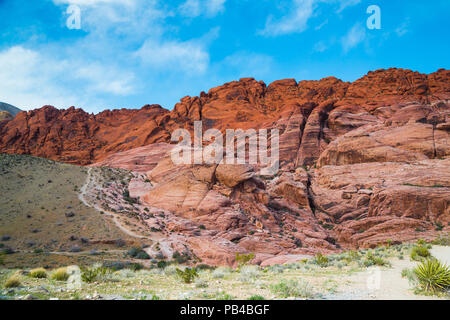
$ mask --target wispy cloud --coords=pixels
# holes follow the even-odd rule
[[[366,30],[362,24],[360,23],[356,23],[341,40],[343,51],[346,53],[350,50],[355,47],[363,41],[366,37]]]
[[[0,84],[0,95],[2,99],[22,108],[31,109],[47,104],[53,104],[58,107],[66,107],[74,105],[94,108],[96,104],[102,102],[97,97],[103,93],[118,95],[127,94],[133,91],[132,79],[133,75],[111,66],[103,66],[94,62],[90,65],[85,65],[84,61],[69,60],[64,58],[60,59],[49,55],[49,52],[42,53],[38,51],[25,48],[21,46],[15,46],[0,52]]]
[[[187,17],[194,18],[199,16],[204,15],[211,18],[225,11],[225,6],[226,0],[187,0],[182,4],[180,5],[178,9],[181,15]]]
[[[360,3],[362,1],[360,0],[338,0],[339,4],[339,9],[338,7],[337,13],[341,13],[343,11],[348,7],[356,5]]]
[[[202,44],[192,41],[182,42],[172,41],[160,42],[152,39],[146,41],[141,48],[136,51],[135,55],[146,65],[158,70],[183,70],[187,72],[203,73],[207,69],[209,62],[209,55]]]
[[[287,13],[277,20],[272,14],[267,18],[265,27],[259,34],[267,36],[276,36],[288,34],[304,32],[308,27],[309,20],[319,14],[317,9],[322,5],[326,5],[335,7],[338,6],[335,12],[340,13],[349,7],[359,4],[362,0],[292,0],[287,8]],[[328,19],[327,19],[314,28],[315,30],[319,30],[328,23]]]
[[[409,28],[410,22],[408,18],[407,20],[403,22],[400,26],[395,29],[397,36],[401,37],[405,35],[405,34],[409,32]]]
[[[272,14],[267,19],[264,30],[261,31],[260,34],[268,36],[275,36],[293,33],[298,33],[302,32],[306,30],[308,21],[313,15],[315,6],[317,1],[315,0],[294,0],[289,14],[285,16],[278,20],[276,20]]]
[[[324,43],[326,42],[320,41],[316,43],[313,48],[313,51],[318,52],[323,52],[327,50],[328,48],[328,46]]]

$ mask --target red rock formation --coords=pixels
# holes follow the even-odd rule
[[[14,120],[0,126],[0,152],[30,154],[70,163],[85,165],[101,161],[113,154],[159,142],[169,142],[171,133],[176,128],[191,128],[194,120],[203,120],[204,129],[215,127],[221,130],[228,128],[279,128],[281,136],[280,149],[282,164],[294,168],[300,165],[311,165],[330,142],[340,135],[363,125],[392,117],[397,110],[410,103],[429,104],[435,101],[450,99],[450,71],[442,69],[429,75],[401,69],[377,70],[350,84],[331,77],[316,81],[302,81],[298,83],[292,79],[276,81],[267,86],[262,81],[246,78],[228,83],[212,89],[198,97],[184,97],[170,112],[157,105],[146,106],[139,110],[126,109],[102,112],[96,115],[86,113],[80,109],[58,110],[49,106],[32,111],[20,113]],[[432,109],[420,107],[415,112],[417,116]],[[404,115],[399,117],[407,118],[410,113],[406,111]],[[435,119],[440,126],[445,121]]]
[[[297,82],[293,79],[277,80],[268,86],[251,78],[246,78],[219,86],[197,97],[184,97],[170,112],[158,106],[147,106],[139,110],[114,110],[92,115],[75,108],[60,110],[47,106],[37,110],[21,113],[12,121],[0,123],[0,152],[25,153],[76,164],[118,167],[146,173],[152,185],[133,180],[129,187],[131,193],[154,211],[165,210],[173,215],[164,228],[167,236],[177,238],[171,244],[191,252],[208,264],[232,264],[236,252],[255,252],[255,261],[264,265],[301,259],[306,254],[335,251],[342,247],[347,248],[374,246],[387,240],[404,241],[435,236],[437,227],[449,232],[450,214],[449,158],[450,154],[450,71],[441,69],[429,75],[400,69],[377,70],[350,84],[334,78]],[[192,129],[194,120],[202,120],[204,129],[215,128],[220,129],[277,128],[280,132],[280,173],[273,178],[260,177],[248,166],[210,165],[174,166],[167,153],[174,146],[169,144],[171,132],[178,128]],[[150,219],[146,223],[150,226],[155,222]]]

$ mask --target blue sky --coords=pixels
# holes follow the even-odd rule
[[[335,76],[346,81],[352,81],[375,69],[394,67],[406,68],[426,73],[449,67],[450,0],[421,1],[361,0],[178,0],[38,0],[32,1],[0,0],[0,100],[25,109],[33,109],[49,103],[61,109],[74,105],[95,113],[105,109],[124,108],[139,108],[146,104],[160,104],[169,110],[185,95],[193,96],[218,85],[244,77],[253,77],[266,83],[285,78],[316,80],[328,76]],[[369,30],[365,23],[370,15],[365,12],[370,5],[378,5],[381,10],[381,30]],[[77,5],[81,11],[81,30],[70,29],[66,27],[68,5]]]

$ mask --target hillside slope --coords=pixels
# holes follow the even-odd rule
[[[2,102],[0,102],[0,111],[6,111],[10,113],[11,115],[16,116],[19,112],[23,111],[18,108],[6,103]]]

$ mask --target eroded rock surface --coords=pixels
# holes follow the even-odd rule
[[[130,197],[140,199],[134,206],[140,219],[149,230],[157,230],[166,256],[175,251],[195,257],[207,264],[234,264],[236,253],[255,253],[254,263],[265,265],[295,261],[320,252],[325,253],[359,247],[372,247],[390,240],[394,242],[435,237],[439,231],[450,231],[450,71],[442,69],[429,75],[394,68],[375,71],[350,84],[331,77],[316,81],[279,80],[267,85],[250,77],[234,81],[201,93],[199,97],[184,97],[171,112],[158,106],[147,106],[139,110],[114,110],[92,115],[78,109],[58,110],[49,106],[33,111],[19,113],[14,120],[0,123],[0,151],[12,153],[26,153],[77,164],[122,168],[136,172],[128,187]],[[193,129],[194,120],[203,120],[203,129],[280,129],[280,170],[274,177],[258,176],[258,168],[245,165],[174,165],[169,154],[174,144],[169,144],[171,132],[178,128]]]

